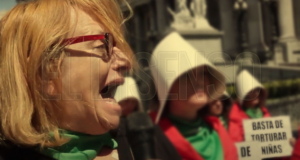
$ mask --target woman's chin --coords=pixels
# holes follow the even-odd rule
[[[218,113],[217,111],[215,115],[217,116],[221,116],[222,112],[223,111],[218,111]]]
[[[205,96],[203,97],[195,97],[189,100],[191,105],[199,107],[199,109],[200,109],[205,106],[208,102],[208,98]]]
[[[217,115],[221,115],[223,110],[223,107],[222,106],[218,106],[215,110],[214,114],[215,113]]]
[[[107,133],[112,130],[117,128],[119,125],[119,118],[116,118],[112,119],[110,118],[107,120],[111,122],[107,123],[107,121],[102,119],[102,121],[101,119],[99,123],[98,121],[98,125],[94,126],[94,127],[87,130],[82,133],[84,133],[92,135],[99,135]]]
[[[113,129],[115,129],[119,126],[120,120],[120,116],[118,115],[113,115],[115,116],[111,115],[105,116],[101,115],[104,117],[100,120],[101,127],[103,127],[103,129],[107,131],[107,132]]]
[[[254,108],[258,106],[259,104],[259,100],[258,102],[254,102],[249,105],[249,106],[253,106],[250,108]]]
[[[119,126],[121,113],[121,107],[118,105],[108,107],[106,106],[99,107],[96,114],[97,114],[99,126],[101,127],[101,129],[107,132],[113,129],[115,129]]]

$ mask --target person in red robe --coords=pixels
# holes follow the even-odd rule
[[[214,116],[219,118],[225,128],[228,129],[229,118],[229,114],[233,103],[232,99],[230,97],[227,92],[223,92],[225,93],[220,98],[213,101],[209,103],[205,109],[206,109],[209,116]]]
[[[231,138],[234,142],[239,142],[244,141],[244,137],[243,122],[244,119],[250,119],[257,118],[270,117],[270,115],[267,109],[264,105],[267,98],[267,92],[264,88],[262,84],[255,79],[248,71],[244,70],[237,76],[236,84],[236,88],[237,94],[239,100],[233,104],[233,106],[229,115],[229,129],[228,127],[229,134]]]
[[[183,160],[238,160],[236,147],[229,137],[228,133],[222,124],[219,118],[214,116],[205,116],[203,108],[210,102],[221,97],[225,89],[225,77],[201,54],[189,44],[176,32],[173,32],[168,35],[158,44],[153,53],[150,66],[158,94],[160,103],[158,111],[154,112],[150,114],[154,121],[160,126],[164,133],[175,147]]]

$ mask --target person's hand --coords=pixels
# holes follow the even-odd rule
[[[290,142],[290,144],[293,148],[295,145],[297,140],[293,137],[292,137],[289,142]]]

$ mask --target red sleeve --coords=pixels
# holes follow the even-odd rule
[[[236,121],[230,121],[229,123],[229,127],[228,129],[229,135],[233,142],[239,142],[244,141],[244,137],[243,128],[241,121],[240,122]]]
[[[206,119],[207,123],[208,123],[213,126],[213,127],[217,132],[220,138],[222,145],[224,156],[224,160],[238,160],[238,155],[237,150],[234,144],[234,143],[229,136],[228,133],[220,121],[219,118],[215,117],[206,117]]]
[[[264,116],[262,117],[271,117],[270,113],[269,112],[266,107],[262,107],[262,111]]]
[[[241,112],[237,103],[235,103],[232,108],[229,117],[229,122],[228,129],[229,135],[233,142],[237,142],[244,141],[244,136],[242,120],[245,119],[247,119],[247,116],[245,116],[245,113]]]
[[[300,136],[297,140],[296,144],[295,144],[293,152],[290,160],[300,160]],[[299,135],[300,133],[300,127],[299,129]]]

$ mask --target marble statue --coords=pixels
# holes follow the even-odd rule
[[[193,0],[191,4],[191,9],[193,12],[195,17],[199,17],[206,18],[206,13],[207,9],[206,0]]]
[[[193,17],[191,15],[190,11],[187,6],[186,0],[176,0],[175,5],[176,3],[175,11],[174,11],[170,8],[169,7],[167,8],[169,12],[173,17],[174,18],[174,22],[172,23],[172,27],[173,27],[177,29],[183,29],[187,27],[192,27],[193,25]]]
[[[195,29],[193,30],[217,31],[217,30],[210,26],[210,25],[206,18],[207,9],[206,0],[192,0],[191,5],[187,7],[187,1],[185,0],[176,0],[175,3],[175,11],[174,11],[168,7],[167,10],[168,8],[169,13],[173,16],[174,20],[173,24],[172,22],[172,27],[179,30],[188,30]],[[191,13],[193,13],[193,17],[192,15]]]

